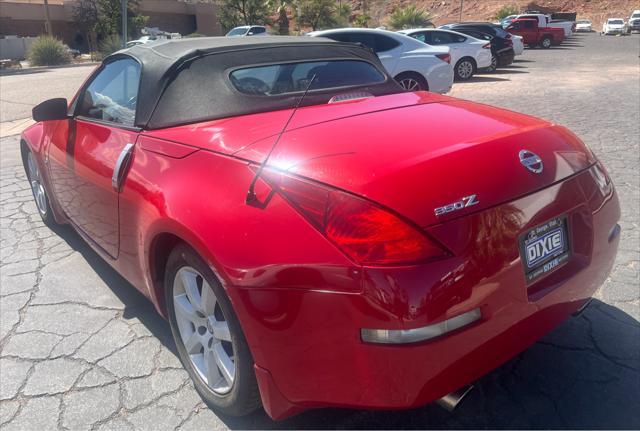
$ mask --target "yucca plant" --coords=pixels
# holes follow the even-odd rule
[[[403,8],[396,8],[391,15],[389,21],[389,26],[394,29],[397,30],[422,27],[427,26],[431,23],[432,18],[430,14],[414,5],[411,5]]]
[[[66,64],[71,61],[71,57],[66,46],[58,39],[48,36],[39,36],[32,44],[28,52],[27,57],[32,66],[46,66]]]
[[[104,38],[99,44],[99,50],[100,58],[102,59],[115,52],[122,49],[122,40],[119,35],[110,35]]]

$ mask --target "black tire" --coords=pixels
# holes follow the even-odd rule
[[[218,279],[210,268],[194,250],[186,245],[180,243],[172,251],[167,262],[164,279],[166,308],[172,333],[181,362],[191,378],[197,391],[208,406],[222,414],[230,416],[244,416],[261,407],[261,400],[253,367],[254,362],[244,335],[231,303]],[[179,270],[185,267],[191,267],[201,274],[212,289],[228,325],[232,344],[235,368],[235,376],[230,390],[223,394],[218,394],[211,389],[197,372],[187,352],[181,337],[177,323],[173,297],[174,281]]]
[[[545,36],[540,40],[540,44],[539,44],[541,48],[547,49],[551,47],[553,41],[551,37],[547,36]]]
[[[417,73],[413,72],[405,72],[398,75],[394,78],[398,83],[402,87],[407,91],[428,91],[428,84],[425,78],[421,75]]]
[[[454,73],[455,79],[462,81],[468,80],[474,76],[477,70],[477,66],[474,59],[470,57],[464,57],[457,62],[454,68]]]
[[[50,204],[49,194],[46,188],[44,181],[42,180],[41,167],[38,163],[36,157],[31,151],[26,142],[21,141],[21,153],[23,165],[36,206],[44,224],[51,228],[58,226],[58,224],[55,220]]]

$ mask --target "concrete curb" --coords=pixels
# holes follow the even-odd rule
[[[74,63],[66,65],[50,66],[42,66],[32,67],[17,69],[10,69],[0,70],[0,76],[7,76],[32,73],[44,71],[52,69],[73,68],[77,67],[90,66],[96,66],[100,64],[100,62],[87,62],[83,63]]]

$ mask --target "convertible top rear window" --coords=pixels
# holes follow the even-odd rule
[[[331,60],[329,61],[315,61],[268,65],[238,69],[231,72],[229,77],[233,86],[242,93],[255,96],[270,96],[301,92],[305,90],[314,76],[315,78],[309,90],[321,90],[344,87],[377,84],[385,81],[385,76],[369,62],[355,60]]]

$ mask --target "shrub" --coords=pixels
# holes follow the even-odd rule
[[[119,35],[110,35],[104,38],[99,44],[99,50],[100,58],[103,59],[109,55],[121,49],[122,49],[122,40]]]
[[[412,5],[402,8],[396,8],[390,16],[389,25],[392,29],[398,30],[411,28],[424,27],[431,24],[431,15],[423,10],[414,5]]]
[[[205,37],[205,35],[195,32],[193,33],[191,33],[185,36],[182,37],[186,38],[192,38]]]
[[[500,21],[508,16],[512,15],[516,15],[520,13],[517,7],[513,5],[506,5],[499,9],[494,18],[498,21]]]
[[[32,44],[29,50],[27,57],[32,66],[45,66],[66,64],[71,61],[71,57],[66,46],[62,42],[55,38],[48,36],[39,36]]]

